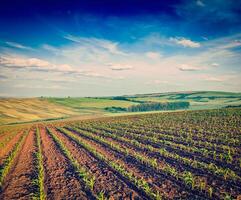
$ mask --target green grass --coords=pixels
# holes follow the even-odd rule
[[[90,112],[95,110],[96,111],[103,111],[103,109],[107,107],[114,106],[122,107],[126,108],[136,103],[128,101],[120,100],[114,100],[103,98],[48,98],[46,99],[50,102],[59,104],[65,106],[70,107],[77,110],[82,111],[88,111]]]
[[[10,124],[28,122],[32,122],[42,120],[52,120],[80,116],[78,117],[94,116],[98,117],[106,115],[117,116],[121,114],[129,114],[127,113],[114,113],[104,108],[111,107],[117,107],[126,108],[132,105],[139,104],[138,101],[146,102],[150,101],[157,102],[161,102],[190,101],[190,110],[215,109],[230,106],[241,105],[241,93],[210,91],[201,91],[199,92],[190,92],[162,93],[144,94],[128,96],[125,96],[126,100],[114,100],[113,97],[103,97],[97,98],[91,97],[59,98],[54,97],[32,98],[6,98],[0,99],[0,124]]]
[[[201,92],[193,92],[171,93],[167,93],[159,94],[161,93],[155,94],[139,95],[129,98],[130,99],[141,101],[152,101],[156,102],[175,101],[189,101],[190,103],[190,110],[214,109],[225,107],[229,105],[240,105],[241,103],[241,93],[224,92],[214,91],[203,91]]]
[[[41,141],[40,136],[39,129],[37,126],[36,131],[37,149],[36,155],[37,163],[37,169],[38,173],[37,177],[33,182],[37,185],[38,189],[38,193],[35,195],[34,199],[37,199],[42,200],[46,199],[46,195],[44,191],[44,173],[43,158],[41,145]]]

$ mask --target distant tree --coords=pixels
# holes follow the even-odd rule
[[[154,102],[142,103],[137,105],[133,105],[127,108],[127,111],[132,112],[152,111],[155,110],[170,110],[185,109],[189,108],[190,104],[191,103],[187,102],[182,101],[180,102],[164,102],[166,103]]]
[[[105,110],[109,112],[123,112],[127,111],[126,108],[121,107],[117,107],[113,106],[111,107],[106,107]]]

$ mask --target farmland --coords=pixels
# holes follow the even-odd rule
[[[26,122],[55,120],[66,118],[71,118],[69,119],[77,118],[82,119],[109,116],[136,114],[134,113],[126,112],[133,106],[138,106],[147,103],[170,103],[187,102],[191,105],[184,110],[220,109],[229,106],[241,106],[241,93],[201,91],[199,92],[188,92],[158,93],[120,96],[116,97],[115,96],[109,97],[62,97],[64,98],[57,97],[16,98],[0,98],[0,124],[9,124]],[[160,110],[159,112],[164,112]]]
[[[129,116],[103,117],[94,119],[76,120],[43,121],[33,123],[1,126],[0,131],[0,199],[96,199],[100,200],[109,199],[226,199],[240,199],[241,191],[241,108],[224,108],[211,110],[169,112],[142,114],[134,114]]]

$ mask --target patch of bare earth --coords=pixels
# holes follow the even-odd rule
[[[0,142],[1,142],[11,133],[7,132],[3,132],[5,133],[1,133],[0,136]]]
[[[42,144],[44,162],[45,176],[45,187],[47,199],[84,199],[88,199],[88,195],[85,191],[83,183],[79,181],[72,169],[70,164],[51,138],[46,132],[44,128],[40,128],[40,132]]]
[[[9,174],[6,178],[5,182],[3,186],[2,194],[0,195],[0,199],[7,199],[5,200],[14,199],[31,199],[32,196],[34,192],[33,178],[34,176],[34,167],[33,163],[34,161],[34,157],[33,152],[35,152],[36,148],[34,144],[34,131],[32,130],[28,133],[21,150],[20,148],[19,153],[16,158],[15,163]]]
[[[118,152],[112,150],[108,147],[100,143],[87,138],[80,134],[75,131],[72,131],[73,134],[77,135],[87,144],[91,146],[103,155],[104,155],[110,160],[119,163],[124,166],[132,172],[137,177],[141,179],[143,178],[152,185],[153,188],[161,193],[165,198],[169,199],[182,198],[186,198],[190,197],[190,194],[183,188],[179,186],[174,182],[163,176],[161,176],[155,173],[150,169],[149,169],[129,158],[125,156]]]
[[[0,151],[0,166],[2,165],[4,161],[7,157],[14,147],[15,145],[18,141],[23,133],[24,132],[18,132],[20,133],[16,134],[16,136],[15,136],[9,141],[7,143],[4,147],[5,148],[1,148]]]
[[[80,165],[85,166],[90,172],[92,174],[96,177],[94,188],[95,193],[99,194],[100,190],[105,192],[105,196],[109,197],[111,199],[142,199],[140,195],[135,190],[131,188],[131,186],[126,183],[112,171],[103,163],[96,159],[87,151],[79,146],[73,141],[71,140],[63,134],[58,131],[51,129],[62,141],[71,152],[74,156],[74,158],[78,161]]]

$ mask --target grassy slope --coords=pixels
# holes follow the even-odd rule
[[[104,108],[113,106],[120,107],[125,107],[125,108],[134,104],[137,104],[135,103],[130,101],[114,100],[102,98],[48,98],[48,101],[61,105],[65,106],[70,107],[76,111],[78,111],[82,113],[101,113],[105,112]]]
[[[53,118],[57,118],[72,115],[77,115],[74,111],[67,107],[62,106],[55,104],[43,99],[33,98],[24,99],[10,98],[2,99],[0,99],[0,124],[16,122],[25,121],[30,121],[42,119]]]
[[[16,99],[12,98],[0,99],[0,124],[18,122],[40,120],[38,119],[58,118],[68,116],[90,117],[96,116],[111,115],[121,115],[125,113],[109,113],[103,108],[112,106],[119,107],[127,107],[136,103],[130,100],[153,101],[161,102],[170,101],[189,101],[191,105],[190,109],[194,110],[197,109],[211,109],[224,107],[228,105],[241,105],[241,93],[213,92],[180,92],[178,93],[163,93],[135,95],[131,96],[125,96],[131,101],[119,100],[112,100],[111,97],[99,98],[38,98],[20,99]]]
[[[84,98],[22,98],[24,99],[16,98],[4,98],[0,100],[0,124],[13,123],[18,122],[33,121],[43,119],[58,118],[71,116],[75,116],[79,115],[79,116],[84,118],[93,115],[100,116],[106,113],[105,112],[104,107],[114,106],[127,107],[136,103],[125,101],[119,101],[106,99]]]
[[[210,109],[221,108],[230,105],[241,105],[241,93],[232,93],[226,92],[208,91],[208,92],[202,91],[204,92],[188,92],[172,93],[160,94],[162,93],[154,94],[140,95],[132,96],[130,99],[145,101],[166,102],[164,101],[189,101],[191,105],[190,109],[194,110],[199,109]]]

